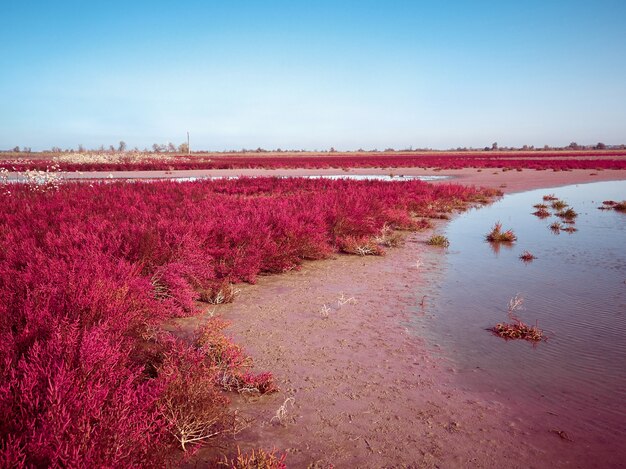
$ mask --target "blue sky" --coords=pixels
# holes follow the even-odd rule
[[[123,140],[140,148],[166,142],[181,143],[189,130],[193,148],[215,150],[249,148],[337,149],[484,146],[496,141],[502,145],[626,142],[626,1],[339,1],[105,1],[57,2],[1,0],[0,11],[0,150],[19,145],[40,148],[111,145]]]

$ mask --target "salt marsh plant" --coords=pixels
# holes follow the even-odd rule
[[[236,458],[231,460],[226,458],[217,465],[220,467],[224,467],[230,469],[286,469],[287,467],[285,463],[286,454],[279,454],[275,449],[271,451],[266,451],[262,449],[252,450],[250,453],[242,454],[238,446],[237,452],[238,451]]]
[[[494,334],[505,339],[519,339],[536,342],[546,339],[543,332],[535,323],[535,326],[530,326],[520,320],[516,315],[516,311],[521,310],[524,302],[522,295],[517,294],[509,301],[508,308],[508,315],[511,322],[507,323],[497,323],[491,330]]]
[[[511,229],[502,232],[502,225],[500,222],[496,222],[491,230],[485,237],[487,241],[495,243],[511,243],[517,240],[517,237]]]
[[[276,390],[270,373],[251,373],[251,358],[227,337],[219,317],[209,318],[204,328],[188,341],[163,332],[161,325],[172,318],[201,314],[206,307],[197,300],[220,304],[233,298],[238,282],[254,283],[259,276],[294,269],[306,259],[325,259],[341,249],[349,239],[373,239],[387,225],[400,222],[395,209],[420,217],[435,203],[469,202],[495,193],[453,184],[437,186],[421,182],[339,181],[266,178],[206,181],[183,184],[171,181],[126,183],[122,182],[61,184],[53,190],[41,192],[22,184],[12,184],[9,194],[0,190],[0,416],[0,467],[160,467],[171,447],[187,448],[229,437],[244,423],[227,408],[228,393],[262,394]]]
[[[564,227],[560,222],[556,221],[549,225],[550,230],[554,233],[558,235],[560,231],[564,229]]]
[[[572,220],[578,217],[578,213],[572,208],[567,208],[566,210],[562,210],[558,211],[555,215],[560,218],[567,220]]]
[[[530,252],[526,250],[518,257],[523,261],[526,262],[531,262],[536,259],[536,256],[535,256]]]
[[[556,200],[552,202],[551,207],[556,210],[560,210],[559,211],[564,209],[569,206],[568,205],[567,203],[561,200]]]
[[[546,218],[550,216],[550,212],[544,208],[539,208],[539,209],[532,213],[532,215],[534,215],[540,218]]]
[[[443,235],[439,234],[434,234],[425,242],[429,245],[438,247],[442,247],[446,248],[449,247],[450,243],[447,237]]]

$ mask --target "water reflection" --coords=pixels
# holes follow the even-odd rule
[[[509,242],[487,242],[495,256],[498,257],[503,247],[506,250],[512,250],[514,246],[513,243]]]

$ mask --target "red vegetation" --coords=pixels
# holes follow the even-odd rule
[[[495,243],[501,242],[504,243],[510,243],[516,241],[517,237],[511,229],[503,232],[502,229],[502,225],[500,222],[496,222],[493,227],[491,231],[485,237],[487,241]]]
[[[566,171],[576,169],[626,169],[626,160],[623,152],[607,151],[578,152],[574,151],[489,152],[374,152],[352,153],[223,153],[184,155],[167,154],[160,162],[157,153],[151,161],[133,160],[130,155],[127,161],[111,163],[76,163],[64,161],[57,162],[63,171],[171,170],[214,169],[269,168],[307,168],[311,169],[330,168],[390,168],[415,167],[449,169],[472,168],[500,168],[504,170],[526,169]],[[17,160],[0,162],[0,166],[10,170],[21,171],[28,169],[37,169],[44,170],[54,163],[54,154],[42,155],[41,159]]]
[[[269,452],[259,449],[248,454],[242,454],[238,447],[238,454],[236,459],[230,461],[226,458],[222,463],[222,465],[230,469],[286,469],[285,458],[286,460],[286,454],[278,455],[276,450]]]
[[[508,323],[499,323],[490,329],[495,335],[505,339],[520,339],[534,342],[538,342],[542,340],[547,340],[542,330],[541,330],[536,323],[535,326],[530,326],[522,321],[516,316],[515,311],[522,309],[523,298],[518,294],[509,301],[508,310],[508,316],[512,322]]]
[[[518,257],[523,261],[526,262],[532,262],[532,261],[537,258],[533,254],[526,250]]]
[[[397,183],[262,178],[188,183],[166,182],[148,183],[68,184],[40,193],[20,184],[0,196],[0,411],[0,467],[147,467],[164,465],[164,452],[176,444],[183,446],[237,431],[236,417],[228,411],[225,389],[262,393],[274,390],[271,374],[250,374],[250,359],[223,335],[224,324],[214,318],[191,340],[178,339],[158,329],[164,319],[197,313],[197,300],[215,301],[220,291],[224,298],[234,282],[254,282],[258,274],[284,271],[298,266],[305,259],[325,258],[352,239],[366,239],[378,235],[384,227],[404,227],[407,223],[396,211],[416,215],[458,207],[461,201],[477,201],[494,194],[457,185],[431,185],[417,181]]]
[[[546,218],[550,216],[550,212],[544,208],[540,208],[534,212],[532,212],[532,215],[534,215],[540,218]]]

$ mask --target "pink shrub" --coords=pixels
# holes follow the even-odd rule
[[[318,169],[341,168],[392,168],[414,167],[448,169],[473,168],[499,168],[504,171],[525,169],[565,171],[575,169],[626,169],[625,151],[621,150],[562,151],[468,151],[454,152],[440,151],[418,152],[374,152],[352,153],[266,153],[257,154],[243,153],[221,153],[185,155],[171,155],[160,161],[154,157],[143,160],[101,163],[88,163],[56,162],[51,159],[54,155],[42,159],[20,160],[0,162],[0,168],[18,171],[30,169],[45,170],[54,165],[65,171],[113,171],[162,170],[223,169],[261,168],[297,168]]]
[[[65,184],[51,192],[34,192],[18,184],[0,198],[0,378],[0,467],[65,466],[94,467],[162,466],[164,450],[177,441],[182,445],[209,440],[212,430],[222,433],[234,425],[223,389],[264,393],[276,390],[270,373],[252,374],[248,357],[224,335],[225,324],[211,320],[189,344],[152,333],[164,319],[196,313],[196,299],[209,299],[238,281],[254,282],[258,274],[280,272],[297,267],[303,260],[324,258],[354,242],[371,240],[386,226],[410,227],[409,212],[418,216],[435,209],[485,197],[494,193],[455,185],[432,186],[418,181],[396,183],[262,178],[181,183],[173,182],[92,184]],[[181,423],[202,416],[197,438],[181,436]]]

